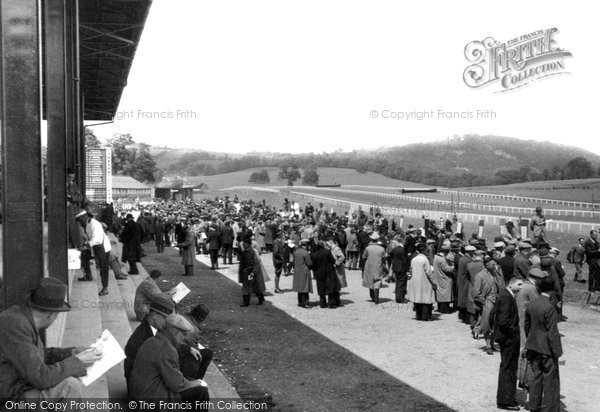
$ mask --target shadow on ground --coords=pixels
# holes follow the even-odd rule
[[[211,313],[201,326],[202,337],[215,352],[214,360],[236,389],[243,399],[256,399],[267,394],[272,395],[274,411],[353,411],[358,410],[381,411],[449,411],[449,407],[395,378],[313,330],[267,301],[262,306],[258,306],[256,297],[252,297],[251,306],[241,308],[241,291],[239,285],[201,264],[196,265],[194,278],[183,277],[179,258],[173,250],[168,249],[164,254],[149,253],[143,262],[148,271],[160,268],[166,281],[160,287],[166,290],[182,281],[193,291],[178,306],[179,312],[187,314],[191,308],[201,302],[209,307]],[[364,338],[377,345],[377,337],[365,335]],[[398,348],[398,350],[411,350],[411,348]],[[306,310],[331,310],[314,308]]]

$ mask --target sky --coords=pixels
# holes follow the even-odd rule
[[[593,29],[596,25],[593,2],[536,1],[520,2],[443,1],[411,2],[370,0],[316,1],[257,0],[253,1],[154,0],[114,122],[92,128],[102,140],[119,133],[130,133],[136,141],[158,146],[236,153],[271,151],[292,153],[368,149],[434,141],[465,134],[489,134],[573,145],[600,154],[596,123],[600,60]],[[545,77],[513,90],[502,92],[500,80],[479,88],[468,87],[462,77],[469,64],[464,54],[467,43],[492,37],[500,43],[555,27],[554,46],[573,53],[562,60],[562,74]]]

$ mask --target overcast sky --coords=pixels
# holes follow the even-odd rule
[[[490,134],[574,145],[600,154],[600,143],[597,132],[600,59],[594,30],[597,17],[593,4],[558,1],[449,2],[445,1],[410,2],[365,0],[321,1],[246,1],[154,0],[114,123],[93,128],[101,139],[117,133],[131,133],[135,141],[158,145],[240,153],[255,151],[315,152],[383,147],[436,140],[469,133]],[[502,42],[553,26],[560,30],[555,36],[557,46],[574,54],[563,61],[568,74],[547,77],[514,91],[498,93],[499,84],[478,89],[467,88],[462,77],[468,64],[463,52],[468,42],[491,37]],[[391,112],[433,111],[433,116],[421,120],[391,119]],[[440,118],[440,112],[471,112],[475,118]],[[495,118],[476,118],[477,110],[495,112]]]

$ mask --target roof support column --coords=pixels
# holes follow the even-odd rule
[[[66,172],[69,167],[75,172],[72,152],[74,131],[72,117],[73,96],[72,89],[72,70],[73,62],[69,32],[71,28],[68,13],[68,0],[46,0],[44,5],[45,33],[45,81],[46,113],[48,133],[47,153],[48,219],[48,250],[51,257],[48,261],[49,275],[68,284],[68,259],[67,255],[68,243],[68,213],[74,213],[67,209]],[[69,224],[78,224],[71,218]]]
[[[43,202],[41,126],[41,74],[40,53],[41,13],[40,0],[0,0],[1,35],[0,39],[0,101],[2,148],[2,230],[3,301],[6,307],[23,302],[24,291],[32,289],[44,274]]]

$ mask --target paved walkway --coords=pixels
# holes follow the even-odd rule
[[[500,360],[499,353],[489,356],[483,351],[484,341],[471,339],[469,327],[457,321],[457,314],[441,315],[433,322],[419,322],[415,320],[411,304],[401,305],[394,302],[393,283],[381,290],[380,302],[377,306],[370,302],[368,290],[361,285],[361,271],[347,271],[348,287],[342,290],[343,307],[335,310],[318,308],[304,309],[297,307],[297,294],[291,290],[293,277],[281,277],[280,287],[287,292],[266,297],[272,304],[331,340],[389,374],[457,410],[464,411],[494,410],[498,368]],[[597,312],[570,305],[564,311],[569,320],[559,325],[566,362],[561,368],[561,377],[563,410],[576,411],[596,411],[600,402],[600,360],[596,355],[600,350],[600,330],[597,326],[599,316]],[[220,267],[219,272],[237,283],[237,264]],[[263,254],[262,260],[272,279],[274,274],[271,254]],[[199,255],[197,260],[210,266],[208,256]],[[272,280],[266,283],[268,292],[273,292],[274,285]],[[518,398],[524,400],[525,394],[521,393]],[[317,296],[313,294],[310,299],[316,300]]]

